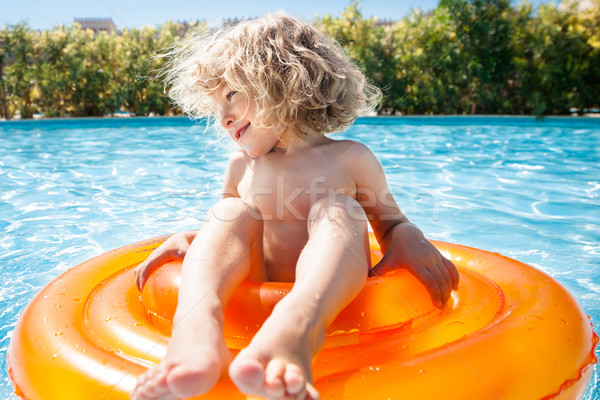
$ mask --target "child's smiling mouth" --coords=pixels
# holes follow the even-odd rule
[[[245,132],[250,125],[250,123],[248,123],[248,124],[236,130],[234,134],[234,138],[239,141],[241,137]]]

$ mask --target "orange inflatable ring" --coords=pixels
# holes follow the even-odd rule
[[[595,362],[594,349],[598,340],[588,319],[572,296],[552,278],[529,266],[497,254],[446,243],[433,243],[460,268],[461,284],[445,308],[436,309],[422,286],[406,271],[397,271],[382,277],[369,278],[363,291],[338,317],[329,328],[325,346],[314,362],[315,385],[324,399],[579,399],[587,388]],[[162,237],[130,245],[94,258],[68,271],[46,286],[27,307],[15,328],[8,352],[9,371],[18,395],[29,400],[126,399],[138,376],[165,355],[171,319],[175,307],[179,272],[176,264],[166,265],[152,275],[141,296],[135,287],[133,268],[167,237]],[[277,301],[290,290],[291,284],[247,282],[239,289],[225,311],[227,344],[234,352],[245,346]],[[231,382],[225,378],[201,399],[244,399]],[[371,245],[374,262],[380,258],[379,248],[372,236]]]

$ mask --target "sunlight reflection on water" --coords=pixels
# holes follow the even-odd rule
[[[0,228],[4,233],[0,238],[0,363],[4,372],[0,385],[0,398],[10,398],[12,390],[6,371],[6,349],[18,315],[39,289],[70,267],[109,250],[141,239],[198,227],[206,211],[218,198],[228,154],[233,147],[216,144],[213,132],[184,119],[164,119],[35,121],[0,123]],[[403,210],[429,237],[498,252],[540,268],[556,278],[574,294],[597,327],[600,320],[600,120],[549,118],[542,123],[530,118],[377,118],[360,120],[340,137],[358,140],[368,145],[382,162],[392,191]],[[586,400],[600,399],[597,369]]]

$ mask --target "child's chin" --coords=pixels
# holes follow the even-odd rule
[[[249,157],[252,159],[258,158],[261,155],[256,153],[245,148],[243,148],[244,151],[247,155]]]
[[[251,158],[254,159],[266,154],[255,150],[255,149],[244,147],[246,146],[242,146],[242,148],[247,155]]]

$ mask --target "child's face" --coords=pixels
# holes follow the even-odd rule
[[[256,158],[268,153],[280,142],[275,134],[275,130],[271,128],[260,128],[255,124],[256,112],[256,108],[255,101],[247,96],[245,93],[235,91],[226,85],[225,85],[210,96],[214,106],[215,113],[220,120],[221,125],[226,129],[233,140],[240,145],[245,152],[252,158]]]

